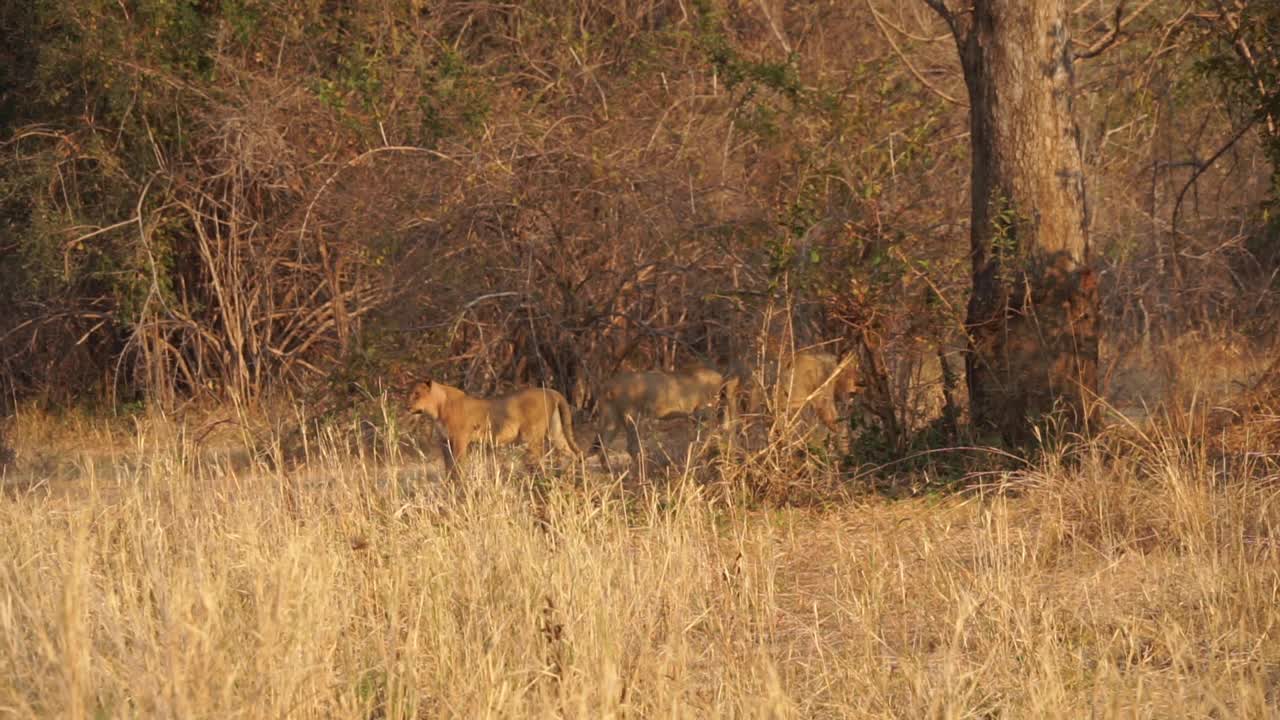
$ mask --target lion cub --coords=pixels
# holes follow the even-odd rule
[[[810,350],[796,352],[789,363],[775,359],[766,362],[764,375],[770,391],[774,392],[778,407],[793,415],[811,407],[823,425],[832,431],[836,431],[838,417],[836,402],[856,393],[863,384],[854,359],[849,357],[838,358],[830,353]],[[757,413],[763,408],[766,389],[760,386],[758,379],[747,377],[750,384],[746,399],[748,412]]]
[[[582,452],[575,443],[570,406],[558,391],[547,388],[528,388],[496,399],[484,399],[471,396],[459,389],[436,381],[429,380],[418,384],[411,391],[409,406],[410,413],[424,414],[436,420],[443,432],[441,444],[447,468],[452,473],[464,458],[472,441],[491,432],[495,445],[506,445],[519,441],[525,445],[530,459],[540,461],[545,452],[544,443],[548,436],[557,450],[581,456]]]
[[[718,405],[722,389],[726,384],[722,374],[705,366],[673,373],[656,371],[622,373],[614,377],[603,386],[598,396],[601,412],[601,430],[598,440],[602,454],[621,429],[627,429],[628,451],[633,458],[639,454],[639,437],[634,425],[641,417],[664,418],[692,415],[705,408],[714,408]]]

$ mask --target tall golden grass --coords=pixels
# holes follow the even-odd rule
[[[500,463],[478,462],[458,482],[440,483],[388,436],[380,459],[326,431],[308,439],[301,463],[210,460],[182,426],[146,421],[123,437],[83,420],[70,438],[38,420],[20,421],[14,435],[22,466],[42,477],[9,476],[0,510],[0,714],[23,717],[906,717],[1258,717],[1276,714],[1280,671],[1280,563],[1276,471],[1248,452],[1224,462],[1202,439],[1165,432],[1126,432],[1076,444],[971,492],[890,502],[869,494],[825,508],[752,508],[712,484],[680,476],[639,490],[579,469],[545,475],[513,473]]]

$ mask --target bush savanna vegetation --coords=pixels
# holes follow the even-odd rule
[[[0,714],[22,717],[710,717],[1261,717],[1279,713],[1278,550],[1280,203],[1280,5],[1254,0],[974,1],[528,0],[512,3],[411,0],[35,0],[0,5],[0,684]],[[600,426],[600,389],[619,372],[700,366],[768,386],[764,410],[641,422],[642,452],[529,464],[482,444],[455,478],[443,476],[438,429],[405,409],[411,384],[430,377],[485,396],[545,385],[567,397],[584,451]],[[778,369],[809,347],[856,366],[858,391],[831,434],[788,412]]]

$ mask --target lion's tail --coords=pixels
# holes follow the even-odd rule
[[[567,445],[574,454],[581,456],[583,453],[576,443],[572,417],[572,411],[566,399],[561,395],[557,397],[557,408],[560,418],[561,431]]]

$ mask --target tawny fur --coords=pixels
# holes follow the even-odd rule
[[[725,379],[720,373],[705,366],[677,372],[652,371],[621,373],[605,383],[598,394],[601,419],[600,445],[602,452],[621,429],[627,431],[629,453],[634,456],[640,451],[635,423],[644,417],[661,419],[679,416],[690,416],[704,409],[713,409],[718,406]]]
[[[563,453],[580,456],[582,452],[575,443],[571,409],[562,394],[550,388],[528,388],[499,398],[487,399],[472,396],[457,388],[435,381],[429,380],[415,385],[410,396],[409,411],[435,419],[443,433],[441,444],[446,463],[451,472],[464,459],[472,442],[491,435],[495,445],[506,445],[518,442],[524,444],[531,460],[541,460],[545,453],[545,442],[549,437],[555,449]]]
[[[748,413],[759,413],[765,408],[766,391],[773,393],[771,404],[776,409],[785,409],[791,416],[810,408],[827,429],[836,430],[838,418],[837,403],[856,393],[861,387],[861,378],[853,358],[840,358],[825,352],[806,350],[796,352],[790,361],[774,359],[765,362],[763,378],[768,387],[761,387],[759,375],[751,372],[740,372],[743,377],[737,378],[745,387],[743,400]]]

